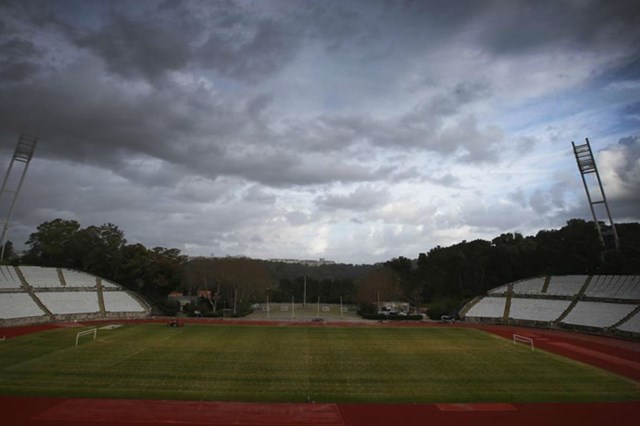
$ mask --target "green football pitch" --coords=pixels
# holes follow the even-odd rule
[[[532,352],[530,348],[478,330],[459,328],[397,327],[340,327],[187,325],[183,328],[171,328],[161,324],[135,324],[109,330],[98,329],[97,339],[84,335],[75,347],[76,333],[87,328],[64,328],[13,338],[0,343],[0,395],[20,395],[272,402],[457,402],[619,401],[640,399],[640,384],[602,370],[540,350]]]

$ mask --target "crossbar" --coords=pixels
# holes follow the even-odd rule
[[[93,334],[93,340],[95,340],[97,335],[97,328],[93,328],[93,329],[82,331],[77,333],[76,337],[75,346],[78,346],[79,338],[82,336],[90,334]]]
[[[532,351],[534,351],[534,344],[533,339],[532,339],[528,337],[516,334],[513,334],[513,342],[514,344],[519,343],[526,343],[530,345]]]

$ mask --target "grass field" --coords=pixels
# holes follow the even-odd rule
[[[183,328],[169,328],[162,324],[135,324],[111,330],[99,330],[97,340],[84,338],[78,348],[74,346],[76,333],[83,328],[65,328],[10,339],[0,343],[0,395],[46,395],[50,396],[294,402],[306,401],[308,397],[317,402],[467,402],[616,401],[640,399],[640,384],[604,371],[542,351],[531,352],[529,348],[481,331],[461,328],[307,327],[188,325]]]

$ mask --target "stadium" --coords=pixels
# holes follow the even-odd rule
[[[609,421],[631,425],[639,407],[640,353],[640,276],[550,276],[518,281],[494,289],[467,304],[462,313],[464,321],[455,323],[358,321],[343,310],[330,315],[331,306],[323,306],[323,322],[309,320],[300,304],[297,315],[276,305],[268,319],[262,311],[244,318],[208,319],[185,318],[168,328],[169,319],[149,317],[150,307],[139,296],[99,277],[63,268],[1,266],[0,311],[2,318],[0,357],[0,405],[8,424],[173,424],[260,425],[283,424],[348,425],[366,424],[380,425],[399,420],[410,422],[441,421],[454,424],[602,424]]]
[[[18,142],[13,153],[2,142],[0,156],[7,167],[0,195],[0,426],[199,426],[357,426],[422,425],[557,426],[637,425],[640,412],[640,12],[636,1],[425,1],[140,0],[136,2],[8,0],[0,2],[0,138]]]

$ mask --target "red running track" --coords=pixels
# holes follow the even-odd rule
[[[640,401],[613,403],[540,403],[518,404],[499,403],[487,404],[268,404],[179,401],[87,399],[0,396],[0,424],[10,426],[63,425],[114,426],[136,425],[140,426],[167,425],[189,426],[206,425],[274,426],[281,425],[354,426],[358,425],[385,426],[398,423],[413,424],[482,425],[537,425],[590,426],[611,424],[616,426],[637,425],[640,412]],[[640,382],[640,343],[604,337],[558,331],[496,326],[423,324],[427,326],[449,327],[458,326],[478,328],[510,339],[514,333],[533,338],[537,347],[623,375]],[[81,325],[80,324],[47,324],[30,327],[0,328],[0,336],[12,337],[58,327]],[[250,322],[234,321],[233,324],[246,324]],[[365,323],[369,326],[381,326],[376,323]],[[310,325],[295,323],[291,325]]]

